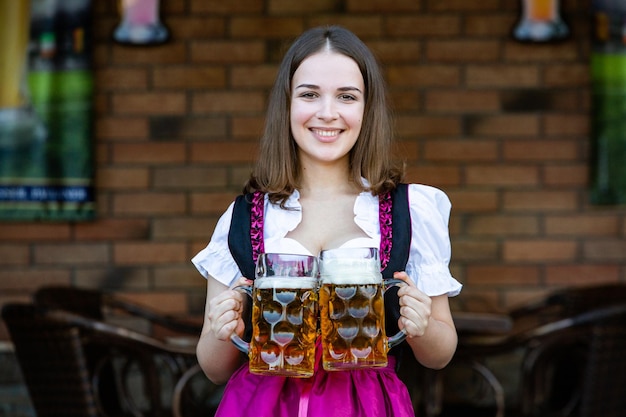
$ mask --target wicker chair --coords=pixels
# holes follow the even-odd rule
[[[590,381],[602,381],[614,387],[624,387],[626,370],[617,375],[612,371],[626,368],[626,355],[624,335],[626,331],[626,284],[609,284],[597,286],[568,288],[556,291],[541,301],[512,311],[510,315],[514,322],[512,331],[500,334],[460,334],[458,351],[451,365],[472,366],[495,397],[497,417],[505,415],[504,388],[487,364],[494,358],[514,352],[522,352],[519,368],[519,409],[506,408],[506,415],[523,416],[574,416],[587,417],[599,415],[626,416],[626,407],[616,407],[618,414],[600,413],[596,410],[598,403],[623,405],[626,397],[622,392],[613,392],[609,389],[597,389],[601,385]]]
[[[34,407],[38,417],[98,417],[133,416],[176,417],[185,415],[212,416],[221,396],[220,387],[213,385],[205,378],[196,362],[194,345],[173,345],[127,328],[116,326],[104,321],[66,310],[25,303],[10,303],[3,306],[2,315],[14,345],[17,358]],[[98,315],[94,308],[93,315]]]

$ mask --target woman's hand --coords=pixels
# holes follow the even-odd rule
[[[232,289],[237,286],[249,285],[253,282],[241,276],[229,289],[218,294],[208,302],[209,313],[207,317],[210,324],[210,329],[218,340],[227,341],[234,332],[241,335],[243,333],[245,325],[241,318],[245,294],[239,291]]]
[[[408,338],[419,337],[424,335],[429,324],[431,316],[431,298],[418,289],[413,281],[406,272],[394,272],[394,278],[404,281],[407,285],[402,285],[398,291],[401,318],[399,320],[399,327],[406,333]]]

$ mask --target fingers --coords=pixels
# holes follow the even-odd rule
[[[240,291],[229,289],[222,292],[209,301],[209,311],[207,317],[210,323],[210,330],[214,333],[216,338],[220,340],[228,340],[233,332],[241,331],[244,326],[241,317],[243,309],[244,297],[247,296]],[[249,284],[250,281],[242,278],[238,280],[234,283],[233,288],[237,286]]]
[[[398,291],[401,318],[399,320],[399,327],[405,331],[408,337],[418,337],[424,335],[428,326],[431,315],[431,306],[432,302],[431,298],[417,288],[414,282],[404,271],[394,273],[394,278],[404,281],[407,285],[403,285]]]

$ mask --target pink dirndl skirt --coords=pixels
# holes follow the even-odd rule
[[[408,389],[395,372],[396,357],[389,356],[387,367],[370,369],[327,372],[321,367],[321,353],[317,355],[315,374],[310,378],[292,378],[257,375],[249,373],[247,361],[232,376],[226,386],[223,397],[215,416],[220,417],[408,417],[415,417]]]

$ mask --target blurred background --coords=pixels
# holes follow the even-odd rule
[[[461,295],[451,301],[455,310],[505,312],[563,287],[626,282],[625,131],[618,125],[615,140],[598,133],[611,117],[598,115],[609,75],[613,84],[611,109],[626,109],[624,92],[626,65],[619,57],[606,61],[602,54],[622,54],[622,35],[615,41],[610,18],[598,13],[621,2],[555,1],[552,14],[534,19],[559,21],[525,32],[514,32],[526,18],[523,0],[161,0],[159,15],[163,28],[154,43],[144,36],[133,40],[114,35],[124,19],[120,4],[111,0],[92,0],[88,30],[93,81],[90,138],[93,175],[94,214],[70,219],[0,220],[0,304],[30,300],[36,289],[51,284],[108,291],[170,315],[201,321],[205,298],[205,281],[191,265],[190,258],[206,245],[217,221],[247,179],[263,124],[268,93],[284,50],[301,31],[316,25],[340,24],[354,31],[378,55],[388,82],[398,138],[396,155],[406,161],[408,181],[441,187],[451,197],[452,274],[465,285]],[[11,343],[6,327],[0,322],[0,340],[4,340],[0,374],[11,375]]]

